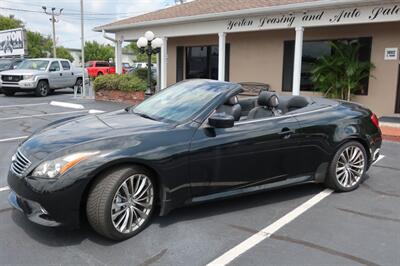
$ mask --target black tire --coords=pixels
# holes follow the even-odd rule
[[[15,95],[15,91],[9,90],[4,90],[3,92],[5,96],[14,96]]]
[[[37,86],[35,90],[35,95],[38,97],[45,97],[49,94],[50,90],[49,85],[47,81],[42,80],[40,81],[39,81]]]
[[[123,166],[106,171],[97,178],[89,190],[86,207],[86,214],[89,223],[94,230],[101,235],[112,240],[120,241],[132,237],[142,231],[148,224],[155,209],[156,191],[155,183],[151,173],[145,168],[138,166]],[[152,196],[151,207],[147,208],[148,214],[145,219],[136,215],[140,212],[135,213],[136,218],[131,224],[137,228],[130,232],[122,232],[118,230],[112,217],[114,207],[113,203],[117,198],[118,191],[121,191],[123,184],[128,181],[131,177],[140,175],[148,177],[149,183],[152,187]],[[134,207],[127,205],[131,204],[136,205],[129,200],[130,203],[124,203],[120,202],[122,215],[118,217],[126,216],[125,212],[130,212],[130,216],[133,217],[132,210]],[[128,218],[121,218],[122,221]],[[121,204],[127,204],[124,206]],[[140,207],[138,204],[136,207]]]
[[[81,93],[83,85],[83,82],[81,78],[78,78],[76,81],[75,86],[76,86],[78,87],[77,92],[77,93]]]
[[[326,186],[338,192],[347,192],[352,191],[358,188],[360,184],[363,180],[367,169],[368,160],[366,152],[364,146],[360,143],[356,141],[351,141],[342,145],[337,151],[331,162],[328,170],[328,174],[325,181]],[[343,159],[347,152],[352,149],[355,151],[360,151],[359,155],[355,159],[359,160],[359,161],[363,160],[363,164],[356,163],[357,168],[353,168],[347,164],[343,164]],[[342,183],[346,183],[345,180],[348,180],[347,182],[352,182],[345,185]],[[348,173],[343,175],[342,175],[344,171]],[[346,179],[345,175],[349,176]],[[345,179],[340,181],[341,178]],[[341,168],[347,168],[342,170]],[[352,160],[347,160],[350,162]],[[351,173],[348,175],[346,174]]]

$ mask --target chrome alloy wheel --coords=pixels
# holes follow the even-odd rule
[[[360,180],[364,173],[365,165],[365,156],[363,152],[359,147],[355,146],[349,146],[340,155],[336,165],[336,178],[340,185],[346,188],[350,188],[357,184]]]
[[[111,217],[113,225],[120,233],[128,234],[138,229],[147,219],[153,207],[154,195],[154,189],[150,178],[142,174],[136,174],[127,178],[119,187],[113,199],[111,209]]]

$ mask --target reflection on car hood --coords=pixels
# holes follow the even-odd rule
[[[21,149],[22,153],[29,158],[34,160],[42,160],[52,153],[75,145],[97,140],[105,141],[109,138],[114,138],[119,136],[143,133],[150,130],[161,130],[169,126],[167,124],[147,119],[141,117],[125,111],[120,111],[99,115],[91,115],[73,119],[59,123],[53,124],[41,130],[33,135],[21,145]]]

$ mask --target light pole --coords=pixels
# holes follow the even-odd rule
[[[86,72],[85,67],[85,52],[84,48],[85,44],[84,31],[84,5],[83,0],[80,0],[80,7],[81,25],[81,56],[82,58],[81,63],[83,72],[82,81],[81,95],[87,96],[86,95],[86,88],[85,83],[86,79],[85,76]]]
[[[55,7],[51,8],[51,13],[49,12],[47,12],[47,7],[43,6],[42,7],[44,11],[46,13],[44,14],[51,15],[50,21],[52,22],[52,28],[53,46],[53,57],[57,58],[56,51],[56,37],[55,28],[55,24],[57,21],[55,17],[58,16],[60,16],[63,10],[63,8],[61,8],[58,13],[54,12],[57,10],[56,9]]]
[[[147,31],[144,37],[140,37],[138,41],[137,40],[137,45],[140,50],[141,54],[147,54],[148,58],[148,64],[147,62],[148,71],[147,76],[148,74],[148,89],[146,92],[147,95],[152,95],[156,92],[155,91],[152,85],[152,63],[151,58],[152,60],[152,55],[155,54],[160,53],[162,45],[163,45],[163,40],[160,38],[155,38],[155,36],[153,32],[149,31]]]

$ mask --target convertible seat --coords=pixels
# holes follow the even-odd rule
[[[260,94],[257,101],[258,105],[258,106],[252,109],[249,113],[247,118],[248,120],[275,116],[275,115],[279,115],[279,113],[276,109],[276,108],[279,104],[279,99],[277,95],[273,92],[264,91],[260,93]]]
[[[303,108],[309,105],[309,101],[304,97],[300,96],[294,96],[288,101],[287,106],[287,112],[295,111],[295,110]]]
[[[233,97],[229,98],[225,103],[216,110],[217,113],[225,113],[225,114],[233,116],[235,121],[239,121],[241,116],[242,109],[239,103],[237,95]]]

